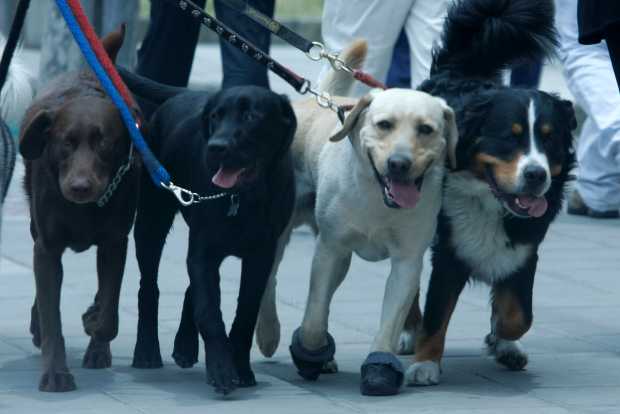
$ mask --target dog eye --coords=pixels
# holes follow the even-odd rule
[[[252,113],[254,112],[246,111],[243,115],[242,119],[243,119],[244,122],[251,122],[256,120],[257,118],[256,114]]]
[[[417,127],[417,129],[419,134],[425,135],[429,135],[433,133],[434,132],[434,128],[427,124],[422,124]]]
[[[393,126],[392,122],[386,120],[382,120],[382,121],[377,122],[376,127],[381,130],[388,131],[392,129],[393,127]]]

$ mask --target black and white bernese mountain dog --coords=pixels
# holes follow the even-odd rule
[[[577,127],[572,104],[553,95],[537,90],[518,89],[502,86],[501,71],[519,61],[544,58],[551,54],[556,43],[553,0],[459,0],[449,11],[443,34],[443,45],[434,55],[431,77],[420,86],[421,90],[444,98],[456,113],[459,130],[459,142],[457,148],[457,168],[446,177],[444,201],[439,218],[436,240],[432,249],[432,273],[422,320],[416,300],[411,310],[400,343],[401,351],[412,351],[411,339],[416,331],[415,361],[406,374],[408,384],[429,385],[439,383],[440,366],[448,324],[460,294],[468,280],[473,279],[490,285],[492,306],[491,329],[485,341],[489,351],[499,363],[513,370],[522,370],[529,361],[518,341],[532,325],[532,292],[540,245],[551,223],[561,210],[566,185],[575,161],[572,132]]]

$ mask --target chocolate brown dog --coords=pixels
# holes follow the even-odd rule
[[[83,362],[84,368],[105,368],[111,365],[110,341],[117,335],[119,294],[125,264],[128,236],[133,223],[137,199],[140,164],[133,154],[130,138],[118,112],[92,73],[87,70],[61,76],[40,93],[27,112],[22,125],[19,149],[26,162],[25,189],[29,199],[31,219],[31,232],[34,242],[34,271],[36,282],[36,298],[32,311],[31,330],[34,345],[42,348],[43,372],[39,386],[40,391],[62,392],[76,389],[75,383],[66,363],[65,347],[61,329],[60,294],[63,272],[61,258],[66,247],[79,253],[97,245],[98,290],[93,304],[82,317],[85,331],[91,338]],[[124,27],[103,39],[104,47],[113,61],[123,42]],[[117,188],[111,183],[119,176],[121,180]]]

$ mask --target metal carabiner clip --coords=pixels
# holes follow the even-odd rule
[[[161,185],[166,189],[172,192],[179,202],[182,205],[186,207],[191,205],[195,203],[195,199],[196,195],[192,192],[181,187],[175,185],[171,182],[167,185],[162,182]]]

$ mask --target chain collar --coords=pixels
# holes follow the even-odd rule
[[[131,142],[128,159],[126,163],[120,166],[111,182],[108,185],[105,191],[102,196],[98,199],[96,203],[99,208],[103,207],[107,204],[122,181],[123,178],[130,169],[134,158],[134,153],[133,155],[134,147]]]

